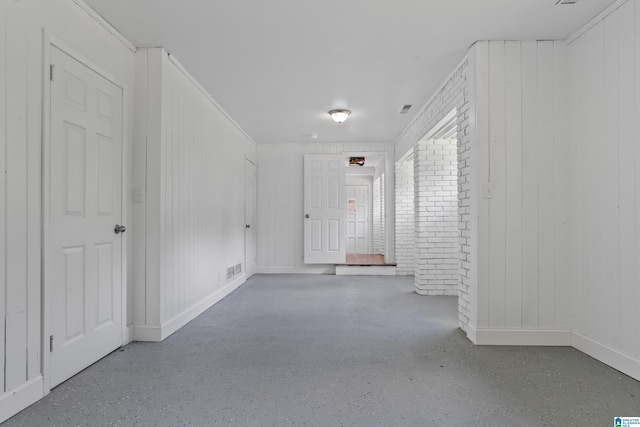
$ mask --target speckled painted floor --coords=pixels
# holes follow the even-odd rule
[[[50,395],[3,424],[9,426],[465,426],[612,426],[614,416],[640,416],[640,383],[571,348],[496,347],[474,347],[457,327],[456,300],[451,297],[421,297],[412,292],[412,278],[392,277],[270,275],[255,276],[235,292],[162,343],[133,343],[110,355],[53,390]]]

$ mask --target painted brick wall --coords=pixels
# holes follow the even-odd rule
[[[415,224],[416,255],[415,268],[415,282],[416,292],[422,295],[457,295],[460,281],[460,249],[458,224],[457,141],[448,139],[429,139],[419,141],[414,159]]]
[[[470,124],[470,111],[472,91],[471,89],[472,77],[469,57],[465,57],[410,125],[403,132],[395,142],[396,160],[411,149],[419,150],[418,143],[425,135],[453,109],[457,109],[458,210],[457,235],[458,244],[455,250],[458,254],[458,260],[451,259],[450,263],[459,262],[456,285],[449,282],[450,286],[457,286],[459,297],[459,325],[466,332],[469,321],[469,311],[471,307],[472,275],[472,260],[475,255],[475,246],[472,227],[473,221],[472,209],[473,205],[471,186],[472,162],[472,144]],[[416,279],[416,288],[419,292],[422,286],[420,274]],[[397,192],[405,191],[396,182]],[[420,252],[425,248],[417,248],[419,260],[421,256]],[[434,268],[434,273],[437,277],[440,268]],[[421,180],[422,174],[415,178]],[[450,274],[456,276],[453,272],[451,267]],[[423,274],[429,274],[426,269]]]
[[[408,160],[396,163],[395,176],[396,190],[395,195],[396,219],[395,223],[396,229],[395,251],[397,268],[396,275],[413,275],[415,268],[415,253],[416,255],[414,233],[415,228],[414,219],[414,175],[413,158]]]
[[[467,80],[463,87],[463,100],[457,110],[458,123],[457,128],[458,150],[458,218],[460,253],[460,276],[458,306],[459,310],[459,325],[466,333],[469,322],[472,298],[471,294],[476,278],[473,273],[475,258],[477,251],[474,235],[476,227],[473,217],[475,210],[474,205],[476,196],[472,186],[474,148],[472,144],[472,130],[470,124],[471,107],[472,103],[470,99],[472,90]],[[468,76],[468,80],[472,79]]]
[[[373,223],[373,244],[372,248],[374,253],[379,254],[384,254],[385,250],[385,243],[384,234],[385,236],[384,219],[385,216],[384,211],[384,174],[376,178],[373,184],[373,198],[372,202],[373,206],[373,217],[372,215]]]

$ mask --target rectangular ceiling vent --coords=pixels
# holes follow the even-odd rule
[[[572,5],[578,2],[576,1],[578,0],[558,0],[556,3],[556,5]]]
[[[408,104],[403,106],[399,114],[404,114],[408,113],[408,112],[412,106]]]

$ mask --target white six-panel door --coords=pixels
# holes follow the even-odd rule
[[[122,89],[72,57],[52,46],[51,59],[54,69],[50,98],[50,120],[49,177],[45,176],[45,185],[49,186],[48,196],[47,241],[45,245],[45,284],[49,289],[51,325],[50,387],[55,386],[120,346],[122,329],[121,269],[122,235],[114,233],[114,226],[121,225],[122,159]]]
[[[308,264],[338,264],[346,262],[345,225],[345,156],[323,155],[304,155],[304,210],[305,214],[304,225],[304,262]]]
[[[369,193],[369,187],[366,185],[350,185],[346,187],[347,199],[347,217],[346,222],[347,244],[347,253],[353,253],[362,254],[371,253],[370,246],[370,227],[369,227],[371,207],[371,199]]]

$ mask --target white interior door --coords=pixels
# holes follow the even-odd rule
[[[55,386],[112,351],[121,345],[122,321],[121,275],[122,237],[114,233],[114,227],[121,224],[122,158],[122,89],[72,57],[52,46],[51,61],[55,71],[51,83],[50,106],[51,130],[50,139],[48,204],[49,208],[45,262],[45,282],[49,290],[51,322],[50,386]]]
[[[345,156],[323,155],[304,155],[304,210],[305,214],[304,225],[304,262],[308,264],[338,264],[346,262],[345,225]]]
[[[245,164],[245,269],[247,277],[251,276],[255,273],[256,265],[256,233],[255,229],[256,217],[256,189],[257,185],[256,178],[256,165],[247,158]]]
[[[371,204],[371,200],[369,192],[369,187],[365,185],[349,185],[346,187],[347,207],[346,231],[347,235],[347,253],[353,253],[364,254],[371,253],[370,246],[370,228],[369,224],[370,220]]]

